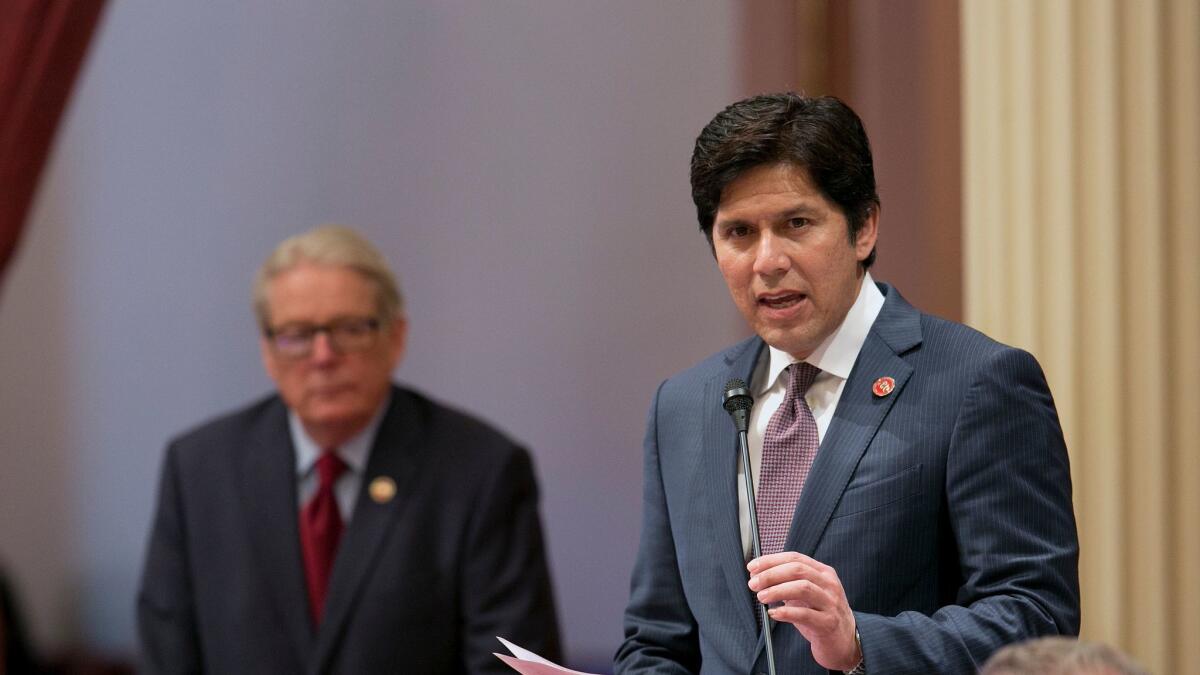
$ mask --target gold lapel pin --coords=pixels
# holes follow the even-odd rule
[[[369,486],[369,494],[373,501],[379,504],[385,504],[391,501],[396,493],[396,483],[389,477],[383,475],[372,480]]]
[[[873,384],[872,389],[873,394],[877,397],[884,397],[890,394],[895,388],[895,381],[891,376],[879,377]]]

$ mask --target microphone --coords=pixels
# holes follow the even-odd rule
[[[744,480],[744,487],[748,508],[753,554],[755,558],[762,556],[757,520],[755,493],[749,456],[748,439],[749,418],[753,400],[747,384],[741,378],[732,378],[726,382],[722,404],[723,408],[730,416],[738,432],[739,452]],[[766,605],[758,602],[756,597],[755,602],[758,606],[760,622],[767,658],[769,675],[776,675],[776,671],[770,627],[770,622]]]
[[[730,415],[739,433],[747,433],[749,424],[750,410],[753,404],[753,399],[745,382],[739,378],[733,378],[726,383],[723,401],[723,407]]]

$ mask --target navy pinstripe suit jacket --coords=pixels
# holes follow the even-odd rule
[[[835,567],[855,614],[868,673],[972,673],[997,647],[1032,636],[1077,633],[1079,624],[1078,547],[1067,454],[1055,408],[1042,371],[1030,354],[998,343],[969,328],[918,312],[888,285],[879,284],[886,299],[851,372],[796,509],[786,546]],[[764,343],[754,337],[662,383],[650,409],[645,444],[644,523],[625,621],[625,639],[616,656],[617,673],[745,673],[766,671],[738,530],[735,429],[721,406],[724,383],[733,376],[748,380]],[[811,657],[808,644],[792,625],[781,624],[772,633],[779,673],[825,673]],[[893,376],[897,387],[888,397],[874,397],[871,384],[881,376]]]

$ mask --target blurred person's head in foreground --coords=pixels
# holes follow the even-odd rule
[[[1102,644],[1090,643],[1063,637],[1045,637],[1008,646],[998,651],[985,663],[979,675],[1149,675],[1147,671],[1117,649]]]

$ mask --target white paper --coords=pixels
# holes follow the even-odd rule
[[[498,658],[522,675],[594,675],[568,669],[558,665],[497,635],[498,640],[511,652],[513,656],[494,654]]]

